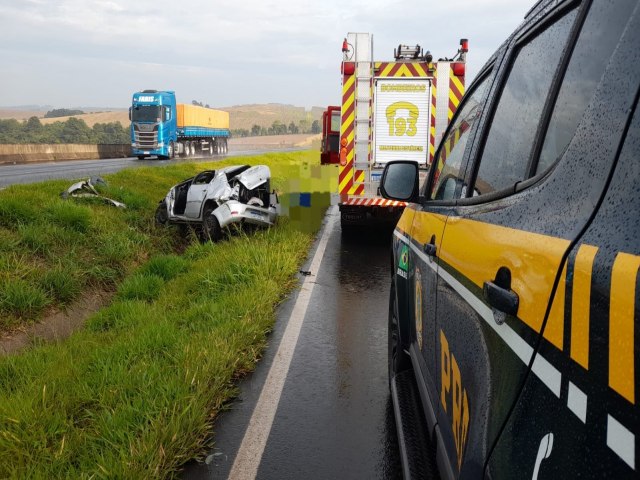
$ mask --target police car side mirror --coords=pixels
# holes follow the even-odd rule
[[[411,202],[417,202],[419,194],[419,174],[418,163],[414,161],[409,161],[401,160],[388,162],[383,171],[380,184],[380,193],[384,198],[388,199]]]

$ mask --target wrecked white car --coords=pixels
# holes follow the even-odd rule
[[[222,236],[223,230],[231,225],[258,227],[268,227],[274,225],[278,212],[278,201],[276,193],[270,193],[270,169],[264,165],[251,166],[247,165],[225,167],[218,170],[207,170],[172,187],[164,199],[160,202],[155,215],[156,222],[162,224],[193,225],[205,240],[218,241]]]

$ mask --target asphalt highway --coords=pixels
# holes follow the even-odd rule
[[[302,270],[299,292],[282,305],[268,348],[254,373],[242,381],[240,395],[216,421],[212,449],[204,462],[188,464],[181,478],[188,480],[221,478],[238,479],[401,479],[401,470],[387,376],[387,317],[390,280],[389,271],[390,232],[367,232],[362,237],[342,238],[337,207],[330,208],[316,245]]]
[[[13,184],[24,183],[32,183],[54,179],[68,179],[72,180],[85,179],[91,176],[102,175],[113,173],[126,168],[135,168],[145,166],[163,166],[186,161],[195,162],[209,162],[223,159],[227,156],[215,156],[213,157],[197,158],[165,160],[150,159],[146,160],[139,160],[135,157],[93,160],[77,160],[9,165],[0,165],[0,188]],[[270,150],[234,150],[230,148],[229,156],[245,156],[256,155],[275,151],[284,152],[301,150],[297,148]]]

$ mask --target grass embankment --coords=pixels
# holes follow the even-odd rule
[[[0,359],[0,477],[51,478],[143,478],[166,477],[201,450],[211,433],[211,419],[234,393],[234,379],[254,366],[274,320],[274,307],[294,284],[294,276],[312,238],[284,222],[274,229],[216,244],[191,243],[182,255],[171,253],[176,232],[154,229],[151,219],[157,200],[177,181],[205,167],[187,164],[174,167],[134,170],[110,176],[109,195],[127,203],[130,208],[124,211],[98,204],[58,200],[57,194],[67,182],[50,182],[38,187],[14,187],[0,193],[0,269],[4,284],[14,291],[14,302],[28,291],[37,301],[18,300],[21,311],[13,310],[14,322],[54,305],[67,301],[93,285],[110,285],[117,290],[113,303],[90,318],[85,327],[63,343],[37,346],[18,355]],[[314,158],[317,154],[305,153],[251,157],[250,163],[269,163],[277,186],[279,168]],[[53,272],[66,280],[44,282]],[[3,286],[3,309],[10,308]],[[6,221],[12,211],[13,223]]]

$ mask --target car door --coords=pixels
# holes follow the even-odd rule
[[[638,478],[640,415],[637,397],[639,365],[637,351],[638,344],[640,241],[640,198],[638,187],[640,176],[640,110],[637,102],[640,89],[640,8],[634,0],[625,2],[594,2],[587,16],[562,85],[541,152],[539,168],[544,169],[550,158],[548,151],[561,151],[568,126],[577,125],[576,134],[556,168],[562,170],[567,183],[573,182],[575,173],[584,170],[606,182],[606,191],[591,184],[598,196],[590,196],[588,205],[594,212],[566,258],[566,272],[557,288],[554,304],[564,305],[560,312],[564,327],[563,343],[558,347],[543,338],[537,354],[561,375],[560,395],[551,392],[537,374],[528,375],[523,391],[491,455],[487,473],[494,478]],[[576,96],[591,100],[584,114],[573,100]]]
[[[563,318],[565,271],[562,264],[572,242],[584,227],[606,182],[606,177],[592,174],[579,163],[584,154],[577,149],[594,149],[594,138],[578,137],[587,133],[573,128],[564,147],[557,145],[556,151],[563,159],[538,172],[537,167],[550,117],[564,119],[565,110],[553,108],[576,37],[588,11],[589,2],[563,2],[550,5],[528,21],[512,39],[509,53],[490,94],[490,100],[474,141],[465,181],[470,187],[447,220],[438,259],[436,368],[439,372],[438,432],[445,447],[451,475],[475,478],[483,474],[485,462],[522,388],[527,373],[531,370],[552,394],[559,397],[561,393],[561,375],[548,357],[534,354],[539,341],[556,350],[563,348],[565,333]],[[595,167],[606,170],[614,159],[613,136],[599,145],[603,150]],[[432,196],[437,194],[438,185],[434,183]]]
[[[199,174],[195,177],[193,182],[191,185],[187,194],[187,203],[185,211],[185,216],[194,219],[199,219],[203,202],[205,199],[210,182],[214,176],[214,172],[208,171]]]
[[[473,128],[480,116],[481,107],[493,78],[490,67],[483,70],[476,81],[470,87],[464,100],[459,107],[434,158],[433,176],[441,180],[436,202],[427,202],[416,206],[415,214],[411,217],[403,217],[396,230],[396,236],[408,243],[403,247],[409,255],[409,260],[406,264],[410,271],[407,280],[410,297],[406,303],[412,306],[409,310],[408,315],[415,330],[411,336],[415,340],[410,347],[412,356],[417,362],[417,377],[428,393],[428,398],[437,399],[435,346],[436,336],[436,296],[438,267],[437,256],[445,227],[447,217],[455,204],[454,199],[462,192],[464,176],[464,154]],[[411,235],[405,238],[402,234],[405,230]],[[402,259],[402,249],[398,254]],[[400,276],[404,272],[395,272]],[[400,268],[404,262],[399,262]]]

